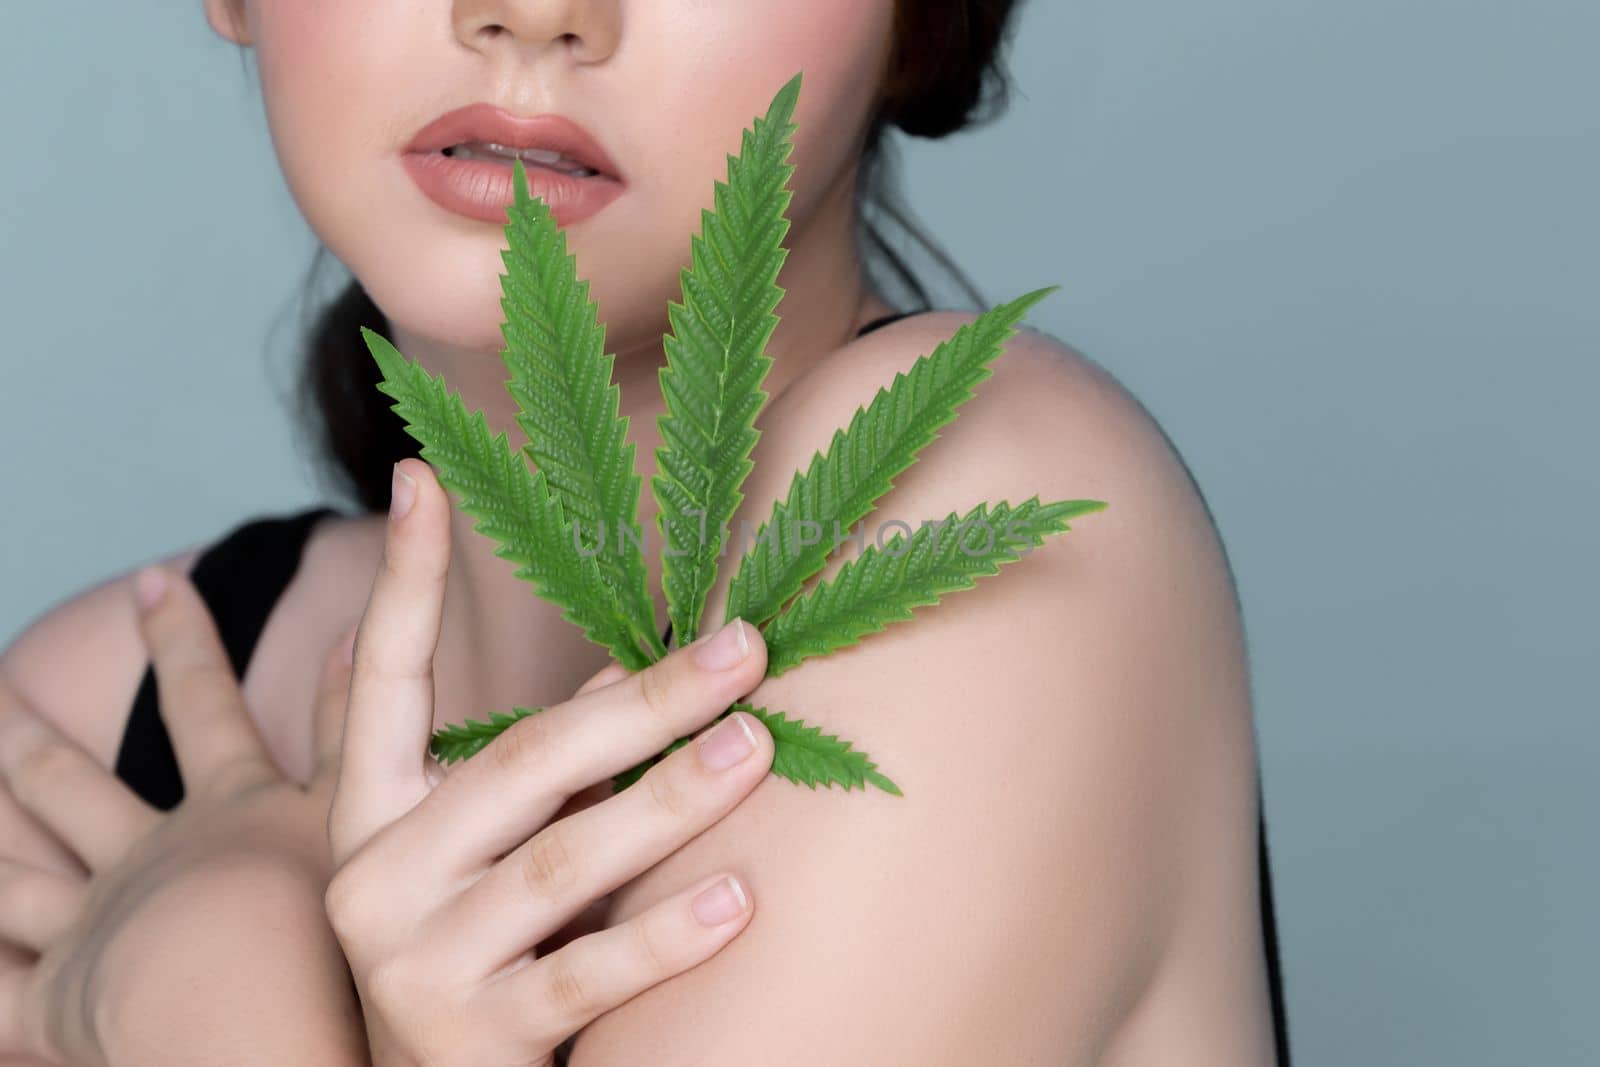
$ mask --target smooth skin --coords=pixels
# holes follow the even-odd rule
[[[762,678],[766,660],[759,632],[737,621],[635,674],[611,663],[569,700],[520,723],[448,776],[426,753],[433,714],[431,664],[447,557],[449,500],[425,463],[409,459],[396,467],[398,511],[363,623],[326,659],[318,697],[316,766],[307,786],[290,783],[273,763],[250,716],[213,622],[189,580],[157,568],[141,575],[141,621],[187,793],[175,812],[157,812],[0,682],[0,779],[16,805],[53,839],[52,846],[0,861],[0,937],[33,957],[0,968],[0,1051],[13,1061],[91,1067],[120,1064],[547,1065],[558,1046],[603,1012],[704,960],[744,930],[754,910],[748,891],[719,871],[612,929],[585,930],[588,908],[721,818],[768,773],[774,748],[759,719],[729,714],[614,798],[595,798],[595,787],[709,722]],[[359,1011],[346,986],[346,956],[360,996]],[[324,902],[340,944],[334,945],[321,911]]]
[[[604,1012],[709,957],[744,929],[754,911],[749,892],[719,871],[700,878],[626,921],[566,942],[552,954],[536,954],[535,947],[726,814],[767,775],[773,756],[772,739],[757,718],[731,714],[648,770],[634,786],[552,822],[570,800],[697,730],[760,682],[767,660],[759,632],[738,620],[632,675],[613,664],[585,685],[574,698],[518,722],[447,778],[425,753],[434,710],[433,662],[448,569],[450,500],[426,463],[409,459],[399,463],[386,553],[358,634],[340,777],[328,825],[338,872],[327,889],[327,909],[359,988],[374,1064],[477,1067],[487,1064],[550,1065],[557,1047]]]
[[[338,647],[325,659],[318,693],[316,766],[307,786],[288,781],[274,764],[250,718],[214,624],[197,591],[183,576],[152,569],[141,589],[140,632],[149,651],[187,795],[170,814],[151,807],[79,746],[44,720],[0,677],[0,780],[15,806],[7,823],[6,856],[0,859],[0,937],[14,949],[0,970],[0,1055],[9,1064],[112,1065],[319,1064],[328,1067],[366,1063],[357,1006],[336,960],[338,951],[316,904],[333,868],[323,831],[337,774],[340,728],[349,686],[348,652]]]
[[[1270,1018],[1256,885],[1256,765],[1244,632],[1224,551],[1200,494],[1161,429],[1113,377],[1064,344],[1024,329],[960,413],[876,506],[866,543],[892,518],[916,526],[985,500],[1097,498],[1111,504],[994,576],[846,650],[759,683],[749,698],[855,741],[906,793],[811,791],[770,775],[718,822],[605,899],[602,927],[616,927],[718,870],[737,870],[757,908],[741,934],[709,959],[608,1011],[577,1034],[571,1063],[798,1067],[816,1064],[1270,1064]],[[406,179],[398,153],[419,127],[446,109],[485,99],[526,115],[550,110],[581,120],[620,165],[627,188],[617,201],[567,234],[581,273],[591,280],[643,476],[654,474],[662,335],[693,234],[744,128],[795,70],[803,70],[784,289],[754,468],[730,528],[759,523],[837,426],[972,315],[930,311],[854,340],[860,325],[891,309],[865,281],[851,214],[861,134],[881,84],[893,15],[890,0],[420,0],[400,6],[372,0],[205,1],[215,32],[254,51],[273,145],[293,196],[318,236],[356,273],[391,323],[390,338],[520,444],[497,353],[501,230],[440,211]],[[527,588],[455,508],[434,669],[434,726],[496,709],[561,703],[605,665],[605,655]],[[311,775],[315,662],[362,613],[383,557],[387,523],[381,514],[323,523],[261,638],[243,687],[271,754],[295,782]],[[0,659],[0,668],[38,711],[109,766],[145,661],[122,576],[70,599],[33,624]],[[731,558],[709,600],[705,631],[720,626]],[[659,624],[665,622],[657,552],[648,555]],[[861,551],[847,540],[822,577]],[[657,509],[647,490],[639,519],[652,531]],[[167,558],[183,572],[193,548]]]

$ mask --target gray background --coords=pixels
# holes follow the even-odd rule
[[[1193,468],[1223,529],[1246,607],[1294,1047],[1300,1064],[1600,1063],[1594,1019],[1600,939],[1594,684],[1600,586],[1588,551],[1600,513],[1594,474],[1600,163],[1600,8],[1591,1],[1033,0],[1013,63],[1020,94],[1004,121],[941,144],[908,143],[903,158],[911,204],[993,301],[1051,282],[1064,285],[1029,318],[1107,366],[1155,413]],[[8,638],[58,598],[155,556],[207,540],[249,515],[305,506],[317,499],[279,394],[293,361],[293,295],[314,246],[281,183],[251,77],[190,3],[24,4],[11,0],[0,33],[0,254],[4,416],[0,421],[0,637]]]

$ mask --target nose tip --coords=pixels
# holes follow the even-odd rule
[[[526,37],[530,35],[525,31],[519,33],[509,26],[501,23],[491,22],[483,25],[476,30],[476,35],[486,40],[490,40],[503,36]],[[569,31],[560,33],[554,37],[555,43],[568,44],[578,39],[576,34]]]
[[[616,29],[600,0],[456,0],[453,6],[452,19],[457,38],[468,47],[480,50],[503,41],[511,41],[527,46],[551,44],[570,49],[583,48],[589,61],[601,58],[615,47]]]

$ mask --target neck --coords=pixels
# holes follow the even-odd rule
[[[590,643],[528,584],[515,578],[511,563],[493,555],[498,543],[473,530],[474,518],[452,507],[451,547],[442,632],[435,663],[440,721],[564,700],[608,659],[606,651]],[[840,183],[810,215],[809,229],[791,228],[785,243],[789,251],[777,283],[786,291],[776,312],[780,319],[765,351],[774,360],[762,386],[771,402],[871,320],[894,310],[866,287],[854,243],[852,212],[853,182]],[[655,331],[625,336],[607,331],[607,350],[614,353],[613,378],[620,392],[619,413],[629,419],[627,440],[635,446],[635,465],[643,478],[639,515],[649,545],[654,546],[657,507],[649,484],[657,469],[655,451],[661,442],[655,419],[666,411],[657,376],[666,361],[661,337],[669,328],[664,304]],[[527,441],[515,419],[517,408],[505,388],[506,370],[498,352],[451,347],[391,325],[394,345],[459,391],[468,410],[482,410],[492,432],[504,431],[514,448]],[[660,595],[659,559],[647,559],[647,573],[657,606],[658,630],[666,624],[665,601]]]

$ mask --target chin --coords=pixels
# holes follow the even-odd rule
[[[340,182],[337,168],[328,168],[291,183],[301,210],[320,239],[360,282],[392,326],[431,346],[496,355],[504,345],[501,276],[506,270],[502,255],[507,243],[504,227],[446,212],[422,195],[402,173],[385,173],[365,183]],[[667,329],[666,302],[680,297],[677,271],[688,264],[692,220],[697,226],[700,203],[686,196],[678,213],[685,217],[681,240],[666,236],[668,225],[639,228],[624,210],[637,205],[612,204],[604,214],[566,229],[568,252],[576,257],[580,279],[590,282],[589,297],[601,306],[600,321],[607,326],[607,351],[629,337],[658,336]],[[628,234],[620,250],[614,233]],[[405,353],[402,337],[388,336]],[[682,255],[671,255],[669,246],[681,248]]]
[[[472,231],[421,224],[399,227],[391,223],[384,233],[382,241],[364,241],[345,261],[391,324],[440,347],[495,353],[503,346],[500,274],[505,270],[500,254],[505,242],[504,231],[485,224]]]

